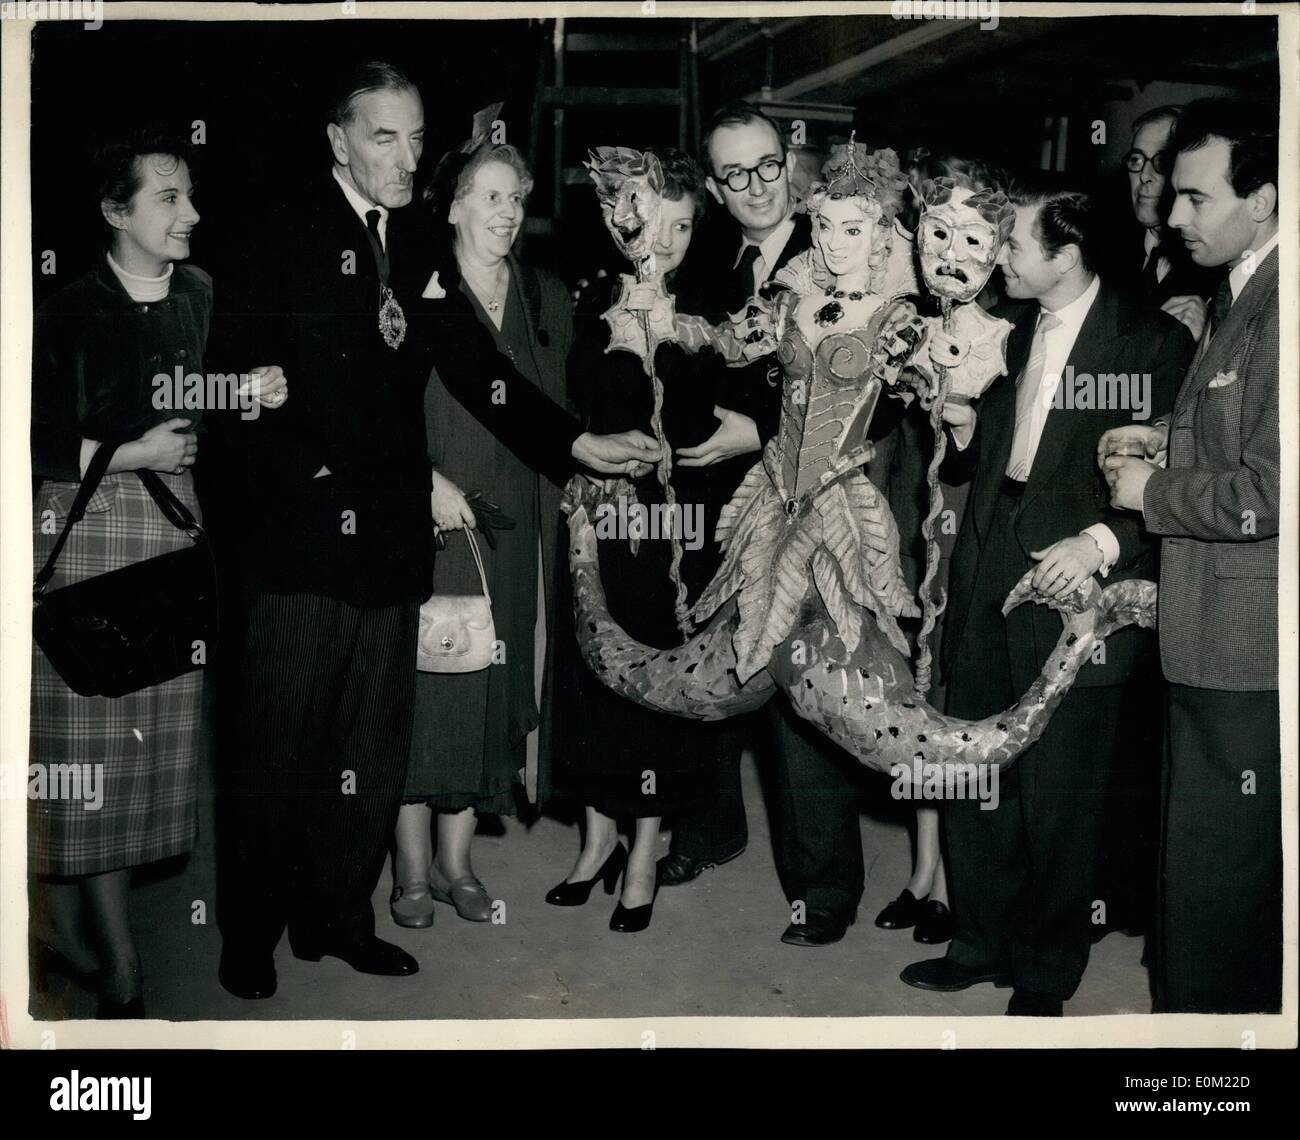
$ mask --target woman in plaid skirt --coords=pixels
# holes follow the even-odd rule
[[[55,295],[37,311],[34,344],[32,432],[35,566],[43,566],[65,522],[90,459],[102,441],[120,446],[58,560],[51,590],[185,547],[189,538],[165,519],[134,471],[155,470],[172,493],[199,518],[192,474],[201,409],[180,407],[155,387],[154,376],[201,373],[212,308],[211,278],[184,264],[197,215],[184,145],[158,134],[141,133],[103,149],[97,178],[101,212],[109,227],[109,246],[90,271]],[[98,990],[100,1017],[143,1017],[141,966],[127,918],[131,868],[190,851],[194,839],[202,673],[196,671],[118,698],[80,696],[67,687],[38,646],[33,645],[29,787],[29,861],[34,874],[32,927],[38,980],[50,965]],[[287,398],[283,377],[273,369],[259,381],[259,401],[276,408]]]

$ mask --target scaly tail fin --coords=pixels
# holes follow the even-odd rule
[[[605,685],[627,698],[656,711],[702,720],[719,720],[760,707],[776,692],[770,675],[761,671],[742,687],[735,673],[736,659],[731,637],[737,618],[734,600],[722,608],[707,626],[677,649],[656,649],[630,638],[611,617],[599,573],[596,533],[588,513],[601,499],[591,485],[575,477],[566,491],[565,501],[570,535],[569,560],[573,586],[577,637],[582,657]]]

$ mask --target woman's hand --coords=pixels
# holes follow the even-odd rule
[[[126,462],[133,468],[146,468],[150,470],[175,474],[181,474],[194,463],[197,452],[197,437],[193,434],[191,421],[184,418],[174,418],[155,426],[127,446],[132,452]],[[119,457],[115,456],[114,467]]]
[[[477,520],[460,489],[452,482],[435,470],[432,474],[431,495],[431,503],[433,519],[437,530],[457,530],[467,527],[473,529],[477,524]]]
[[[712,411],[720,423],[715,433],[702,443],[693,447],[676,449],[680,467],[704,467],[739,456],[762,450],[762,443],[754,420],[740,413],[716,405]]]

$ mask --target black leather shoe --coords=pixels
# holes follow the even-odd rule
[[[1015,989],[1011,998],[1006,1013],[1013,1016],[1038,1016],[1059,1017],[1063,1016],[1063,999],[1052,995],[1030,990]]]
[[[657,882],[661,886],[669,886],[682,885],[695,879],[704,871],[724,864],[738,857],[744,851],[743,847],[735,852],[720,859],[699,859],[679,853],[672,852],[658,860],[656,867]]]
[[[273,955],[256,955],[228,952],[223,949],[218,975],[221,985],[232,995],[247,1000],[258,1000],[271,997],[276,991],[277,981]]]
[[[1010,977],[1008,973],[983,967],[969,967],[946,957],[911,963],[900,972],[900,979],[906,983],[917,988],[938,991],[959,991],[981,983],[990,982],[996,986],[1003,987],[1010,985]]]
[[[856,911],[842,914],[819,910],[808,910],[804,924],[791,923],[781,936],[781,941],[786,944],[797,946],[818,946],[831,944],[837,942],[843,938],[848,926],[856,922]]]
[[[409,976],[418,972],[418,961],[405,951],[372,935],[355,942],[314,944],[301,942],[290,933],[290,946],[296,958],[309,961],[319,961],[324,955],[340,958],[358,972],[382,976]]]
[[[897,898],[889,903],[875,919],[875,926],[884,929],[906,929],[916,925],[921,916],[925,900],[919,900],[906,887]]]
[[[915,926],[913,937],[916,942],[927,944],[937,944],[950,941],[955,934],[955,923],[949,908],[942,902],[935,900],[928,900],[922,904],[920,914]]]

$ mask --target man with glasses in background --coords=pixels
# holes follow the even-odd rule
[[[791,921],[781,938],[787,945],[812,946],[837,942],[854,919],[865,881],[857,805],[856,762],[794,715],[787,701],[771,701],[755,715],[753,735],[768,746],[772,763],[774,845],[779,879],[791,907]],[[782,266],[812,245],[809,215],[795,214],[790,179],[798,158],[787,147],[776,123],[751,104],[734,104],[718,112],[709,123],[702,142],[707,189],[739,227],[699,258],[695,274],[679,283],[678,295],[693,294],[701,303],[698,310],[715,322],[737,312]],[[774,355],[727,373],[728,406],[715,408],[720,427],[704,444],[678,450],[675,461],[685,466],[713,466],[718,478],[734,490],[778,428],[782,375]],[[659,864],[659,883],[664,886],[688,883],[704,870],[735,858],[747,846],[747,824],[740,784],[741,729],[738,724],[729,753],[720,757],[720,794],[710,806],[674,821],[672,847]]]
[[[1118,285],[1125,283],[1187,326],[1197,341],[1204,330],[1208,301],[1218,284],[1218,274],[1192,262],[1179,238],[1167,229],[1166,220],[1172,203],[1167,184],[1173,156],[1167,149],[1171,134],[1182,112],[1180,106],[1164,105],[1144,113],[1135,120],[1130,148],[1122,160],[1128,179],[1130,201],[1137,232],[1121,245]],[[1140,257],[1135,249],[1140,232],[1142,247]]]

